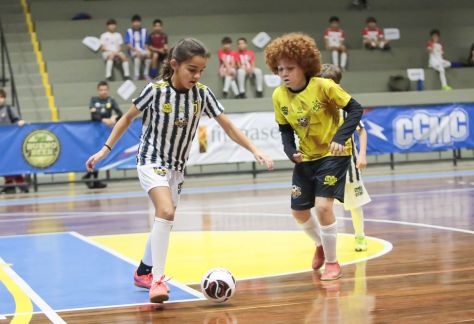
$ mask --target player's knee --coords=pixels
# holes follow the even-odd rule
[[[156,216],[158,218],[160,218],[168,220],[173,220],[174,218],[175,211],[174,208],[170,207],[168,208],[163,208],[157,211]]]
[[[316,210],[317,214],[321,217],[324,217],[330,215],[332,211],[332,206],[331,206],[328,204],[318,204],[320,205],[316,206]]]

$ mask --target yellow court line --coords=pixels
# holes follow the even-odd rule
[[[49,81],[49,78],[43,56],[37,36],[35,31],[32,17],[30,12],[29,7],[27,0],[21,0],[22,9],[25,16],[27,27],[29,32],[39,68],[42,79],[43,86],[45,90],[45,94],[48,100],[48,103],[51,115],[51,120],[55,122],[59,120],[58,112],[57,108],[55,104],[54,97],[52,93],[52,88]]]
[[[15,324],[29,323],[32,319],[33,305],[30,299],[27,295],[15,282],[5,271],[4,268],[11,265],[5,264],[0,264],[0,282],[2,282],[13,297],[15,302],[15,315],[10,323]]]

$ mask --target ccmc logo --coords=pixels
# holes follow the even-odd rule
[[[452,144],[457,141],[462,141],[469,137],[469,114],[459,107],[448,113],[440,114],[428,113],[424,111],[417,111],[410,117],[402,117],[398,118],[394,121],[395,145],[404,149],[409,148],[417,144],[425,144],[429,147],[438,147]]]
[[[22,151],[24,159],[32,166],[36,168],[47,168],[54,164],[58,160],[61,148],[59,140],[55,134],[48,130],[41,129],[33,131],[26,136],[23,142]]]

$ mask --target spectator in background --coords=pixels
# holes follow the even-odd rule
[[[106,80],[110,81],[112,76],[112,71],[114,60],[118,60],[122,63],[123,73],[125,79],[129,79],[129,66],[128,59],[122,50],[123,39],[120,33],[116,32],[117,26],[117,22],[113,19],[109,19],[106,23],[107,31],[100,35],[100,40],[101,46],[100,50],[103,58],[106,62],[106,67],[105,74]]]
[[[239,98],[246,98],[245,91],[245,84],[247,76],[251,77],[255,79],[256,95],[257,99],[263,97],[263,74],[261,69],[256,66],[255,59],[255,55],[253,51],[248,49],[248,46],[246,38],[242,37],[237,40],[238,50],[236,53],[236,60],[238,69],[237,72],[237,76],[240,95],[239,93]]]
[[[354,8],[360,9],[364,9],[369,10],[370,8],[369,3],[368,5],[368,0],[352,0],[352,2],[351,3]]]
[[[223,98],[227,98],[230,86],[235,96],[239,96],[238,88],[235,80],[236,76],[236,56],[232,49],[232,41],[230,37],[226,36],[221,41],[221,47],[218,52],[219,66],[219,75],[224,78],[223,94]]]
[[[135,15],[131,18],[132,26],[126,30],[125,35],[125,43],[128,47],[130,56],[134,59],[134,80],[144,79],[150,80],[149,74],[150,68],[151,60],[149,59],[150,55],[146,48],[147,34],[146,28],[142,27],[142,23],[140,15]],[[143,78],[140,77],[141,67],[141,63],[143,60],[145,63],[143,74]]]
[[[168,38],[167,34],[163,32],[163,22],[159,19],[155,19],[153,22],[153,30],[149,35],[146,44],[147,48],[150,53],[151,61],[151,68],[150,77],[153,78],[157,77],[161,64],[167,56],[168,50]]]
[[[429,67],[434,69],[439,72],[440,81],[441,81],[441,90],[451,90],[452,88],[448,86],[445,73],[445,69],[451,67],[451,63],[443,58],[443,54],[444,52],[442,44],[440,42],[440,30],[435,29],[430,32],[430,39],[427,44],[427,48],[429,52]]]
[[[92,121],[100,121],[109,127],[112,128],[122,115],[122,112],[114,99],[109,96],[109,86],[107,82],[101,80],[97,86],[98,96],[94,96],[91,98],[89,107]],[[108,185],[98,180],[98,171],[92,171],[94,172],[89,172],[81,179],[88,180],[86,184],[89,189],[99,189],[104,188]],[[93,179],[89,180],[92,177]]]
[[[6,104],[6,100],[7,94],[3,89],[0,89],[0,126],[6,125],[10,125],[15,124],[21,127],[25,124],[25,121],[21,119],[16,109],[10,105]],[[26,181],[24,176],[20,175],[14,175],[10,176],[5,176],[5,186],[0,192],[0,193],[11,194],[17,193],[15,187],[18,186],[21,192],[28,193],[29,191],[28,185]]]
[[[368,17],[366,20],[366,26],[363,30],[363,44],[367,49],[374,50],[374,49],[389,50],[390,48],[389,41],[385,39],[382,29],[377,26],[377,20],[373,17]]]
[[[344,71],[346,69],[347,59],[347,50],[344,44],[345,38],[344,31],[340,27],[340,21],[338,17],[332,16],[329,20],[330,26],[326,29],[324,34],[325,46],[327,50],[331,51],[333,64],[339,67]],[[340,62],[339,59],[339,54],[340,56]]]

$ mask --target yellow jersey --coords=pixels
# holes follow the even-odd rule
[[[281,125],[289,124],[296,133],[299,139],[299,150],[303,156],[303,161],[312,161],[332,155],[329,151],[330,144],[339,127],[342,125],[343,121],[340,110],[349,103],[351,96],[332,80],[316,77],[312,77],[306,87],[306,88],[299,92],[293,92],[284,85],[276,88],[272,96],[276,122]],[[345,142],[345,147],[343,155],[350,156],[352,148],[350,138]]]

